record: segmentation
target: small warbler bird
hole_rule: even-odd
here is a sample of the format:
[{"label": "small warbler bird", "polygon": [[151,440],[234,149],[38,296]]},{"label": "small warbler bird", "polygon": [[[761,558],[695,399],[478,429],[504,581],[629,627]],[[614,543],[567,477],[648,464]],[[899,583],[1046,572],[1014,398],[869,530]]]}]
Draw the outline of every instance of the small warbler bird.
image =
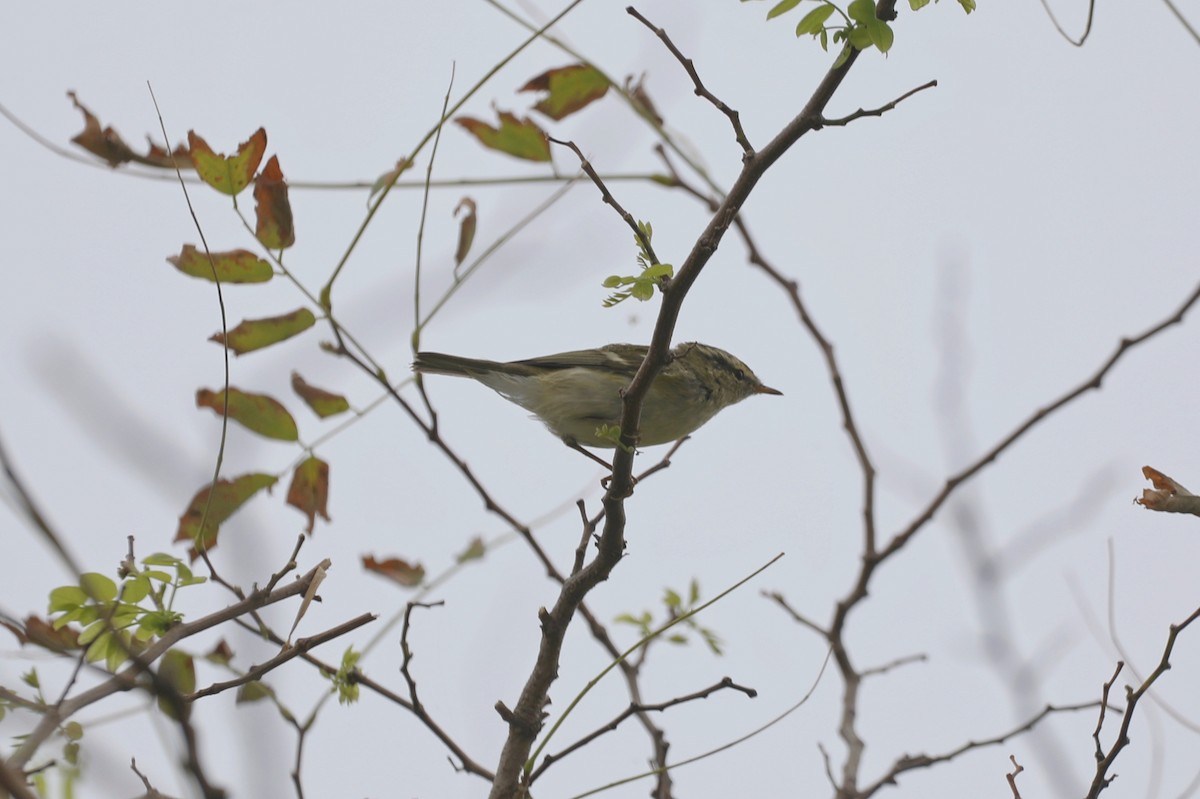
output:
[{"label": "small warbler bird", "polygon": [[[597,349],[568,352],[513,362],[496,362],[421,351],[412,366],[417,373],[465,376],[482,383],[510,401],[531,412],[569,446],[615,447],[615,441],[596,435],[600,425],[618,426],[622,411],[622,390],[628,386],[647,354],[648,346],[614,343]],[[782,395],[781,391],[765,386],[741,360],[720,349],[695,342],[679,344],[671,351],[671,359],[654,380],[645,399],[641,413],[639,445],[651,446],[676,441],[698,429],[723,409],[755,394]]]}]

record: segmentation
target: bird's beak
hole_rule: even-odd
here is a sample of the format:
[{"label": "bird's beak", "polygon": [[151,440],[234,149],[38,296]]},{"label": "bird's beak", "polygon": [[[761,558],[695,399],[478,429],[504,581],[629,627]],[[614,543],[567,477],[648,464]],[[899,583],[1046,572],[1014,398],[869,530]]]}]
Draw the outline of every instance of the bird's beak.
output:
[{"label": "bird's beak", "polygon": [[755,388],[755,393],[760,394],[777,395],[782,396],[783,392],[773,388],[761,384]]}]

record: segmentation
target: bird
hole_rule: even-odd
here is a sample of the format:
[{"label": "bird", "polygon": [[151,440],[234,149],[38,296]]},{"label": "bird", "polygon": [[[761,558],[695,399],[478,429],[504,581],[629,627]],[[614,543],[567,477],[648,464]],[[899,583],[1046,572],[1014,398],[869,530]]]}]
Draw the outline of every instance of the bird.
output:
[{"label": "bird", "polygon": [[[646,345],[610,344],[595,349],[566,352],[504,363],[431,352],[418,352],[411,368],[418,373],[469,377],[530,412],[569,446],[595,458],[580,447],[614,448],[618,439],[600,434],[602,426],[616,427],[622,416],[622,392],[630,383],[649,350]],[[781,391],[765,385],[744,362],[722,349],[696,342],[678,344],[650,387],[642,407],[638,446],[651,446],[673,442],[688,436],[724,409],[754,395],[782,395]]]}]

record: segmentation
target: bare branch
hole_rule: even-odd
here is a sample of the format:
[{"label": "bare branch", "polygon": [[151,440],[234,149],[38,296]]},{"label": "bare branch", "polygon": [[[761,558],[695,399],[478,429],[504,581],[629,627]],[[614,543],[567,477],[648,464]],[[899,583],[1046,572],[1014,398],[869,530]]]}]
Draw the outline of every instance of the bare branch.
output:
[{"label": "bare branch", "polygon": [[885,113],[896,108],[899,103],[924,90],[937,87],[938,83],[936,79],[928,82],[909,91],[881,107],[870,110],[861,109],[845,117],[833,119],[822,119],[822,126],[837,127],[844,126],[855,120],[866,117],[880,117]]},{"label": "bare branch", "polygon": [[[1102,713],[1098,721],[1094,736],[1097,748],[1097,762],[1095,775],[1085,799],[1095,799],[1110,784],[1116,775],[1109,777],[1108,773],[1119,754],[1130,742],[1128,732],[1138,703],[1147,694],[1154,683],[1171,667],[1170,660],[1178,635],[1200,617],[1200,606],[1181,623],[1170,625],[1168,635],[1159,664],[1135,691],[1131,686],[1126,685],[1126,705],[1122,722],[1115,740],[1107,752],[1103,751],[1100,744],[1099,737],[1104,718]],[[1104,696],[1106,697],[1123,664],[1119,664],[1111,680],[1104,686]]]},{"label": "bare branch", "polygon": [[630,5],[625,11],[637,19],[658,37],[681,64],[693,82],[695,95],[705,99],[728,118],[734,131],[736,140],[741,147],[745,156],[753,156],[754,150],[741,125],[739,113],[730,107],[710,92],[703,84],[692,60],[683,55],[669,37],[663,28],[657,27]]},{"label": "bare branch", "polygon": [[902,773],[916,769],[927,768],[937,764],[951,761],[969,752],[982,748],[1002,744],[1015,737],[1031,730],[1044,719],[1053,714],[1072,712],[1103,706],[1101,700],[1077,704],[1058,706],[1049,704],[1026,722],[1006,732],[992,738],[967,742],[955,749],[938,755],[906,755],[896,760],[890,770],[856,796],[866,799],[884,787],[895,783],[897,777]]},{"label": "bare branch", "polygon": [[201,698],[219,693],[260,679],[267,674],[287,662],[310,651],[323,644],[376,620],[377,616],[371,613],[365,613],[357,617],[316,635],[299,639],[293,644],[282,649],[278,655],[259,665],[251,667],[245,674],[231,680],[215,683],[205,688],[182,697],[184,702],[189,703]]},{"label": "bare branch", "polygon": [[1016,777],[1024,771],[1024,767],[1018,763],[1014,755],[1008,756],[1014,767],[1013,771],[1006,774],[1007,781],[1013,794],[1013,799],[1022,799],[1016,784]]},{"label": "bare branch", "polygon": [[752,699],[758,695],[755,689],[735,684],[730,677],[725,677],[720,682],[695,692],[656,704],[644,704],[632,703],[611,721],[582,737],[565,748],[560,752],[546,755],[540,765],[531,773],[529,781],[531,784],[552,765],[607,733],[616,730],[623,721],[642,712],[663,711],[671,707],[699,699],[703,699],[720,690],[731,689],[742,692]]},{"label": "bare branch", "polygon": [[910,538],[933,517],[959,485],[967,481],[995,459],[1031,429],[1088,391],[1100,389],[1104,379],[1128,351],[1148,341],[1170,327],[1179,324],[1200,298],[1199,284],[1174,313],[1136,336],[1123,338],[1115,350],[1093,375],[1052,402],[1036,411],[1008,435],[972,464],[946,480],[944,487],[909,525],[895,535],[878,557],[878,561],[883,561],[905,545]]}]

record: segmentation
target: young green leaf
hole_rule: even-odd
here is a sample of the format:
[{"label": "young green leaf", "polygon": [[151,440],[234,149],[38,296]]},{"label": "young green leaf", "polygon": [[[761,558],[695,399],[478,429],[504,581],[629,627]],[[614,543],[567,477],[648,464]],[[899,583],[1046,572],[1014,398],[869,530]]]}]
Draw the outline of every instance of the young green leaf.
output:
[{"label": "young green leaf", "polygon": [[796,36],[799,37],[808,34],[816,34],[823,32],[825,23],[836,9],[831,3],[824,3],[806,14],[799,22],[796,29]]}]

